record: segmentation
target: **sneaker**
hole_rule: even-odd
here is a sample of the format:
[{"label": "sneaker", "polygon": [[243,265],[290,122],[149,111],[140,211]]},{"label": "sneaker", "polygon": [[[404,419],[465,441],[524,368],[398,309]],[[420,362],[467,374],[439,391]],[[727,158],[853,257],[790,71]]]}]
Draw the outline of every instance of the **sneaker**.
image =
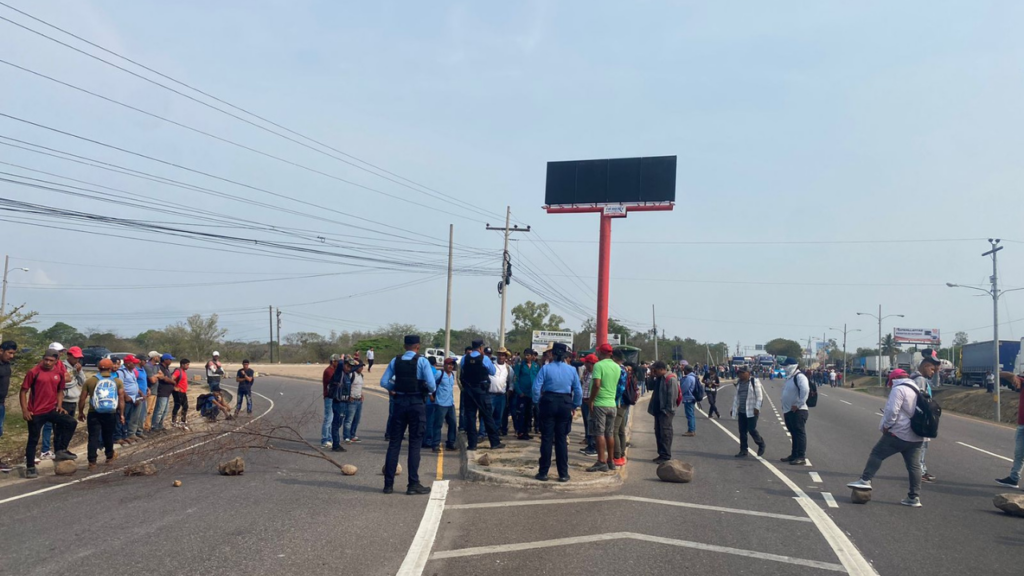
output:
[{"label": "sneaker", "polygon": [[57,452],[54,456],[54,460],[56,461],[75,460],[78,456],[71,453],[66,450],[62,450]]},{"label": "sneaker", "polygon": [[70,455],[71,455],[73,459],[77,459],[78,455],[75,453],[74,453],[67,449],[65,449],[65,452]]},{"label": "sneaker", "polygon": [[116,452],[111,456],[106,458],[104,464],[107,465],[111,465],[118,457],[117,453]]},{"label": "sneaker", "polygon": [[801,466],[806,465],[806,460],[802,458],[798,458],[789,462],[791,466],[792,465],[796,465]]},{"label": "sneaker", "polygon": [[545,482],[549,481],[549,477],[547,474],[543,474],[537,473],[534,478],[539,481]]},{"label": "sneaker", "polygon": [[613,462],[616,467],[622,467],[626,465],[626,461],[625,457],[617,459],[614,459]]},{"label": "sneaker", "polygon": [[617,469],[617,466],[614,459],[612,459],[606,463],[608,471],[613,471]]},{"label": "sneaker", "polygon": [[766,444],[762,444],[758,447],[757,456],[759,457],[763,456],[766,450]]},{"label": "sneaker", "polygon": [[507,447],[507,445],[503,443],[499,443],[499,444],[492,446],[491,445],[491,449],[503,449]]},{"label": "sneaker", "polygon": [[936,477],[935,476],[928,473],[924,473],[922,476],[922,481],[930,483],[932,483],[936,481]]},{"label": "sneaker", "polygon": [[794,458],[793,456],[786,456],[788,457],[781,458],[780,461],[786,463],[790,462],[795,459]]},{"label": "sneaker", "polygon": [[[525,435],[521,435],[517,436],[517,439],[521,440],[528,441],[533,439],[533,437],[527,434],[523,434]],[[582,443],[585,444],[585,443],[586,442]]]},{"label": "sneaker", "polygon": [[321,444],[321,448],[331,448],[332,446],[333,445],[329,442],[322,442]]},{"label": "sneaker", "polygon": [[746,451],[742,451],[735,455],[736,458],[743,458],[748,456],[748,452]]},{"label": "sneaker", "polygon": [[450,445],[446,444],[444,448],[446,452],[447,451],[456,451],[457,449],[458,448],[454,445]]},{"label": "sneaker", "polygon": [[567,482],[570,480],[570,476],[566,475],[567,476],[561,476],[558,478],[558,482],[566,483]]},{"label": "sneaker", "polygon": [[693,437],[696,435],[695,432],[689,432],[689,431],[687,432],[682,434],[682,436],[687,437]]},{"label": "sneaker", "polygon": [[421,483],[415,483],[417,484],[410,485],[407,489],[406,495],[414,495],[429,494],[431,489],[420,484]]},{"label": "sneaker", "polygon": [[32,467],[33,468],[28,468],[26,469],[25,478],[28,479],[33,479],[38,477],[38,474],[36,468]]},{"label": "sneaker", "polygon": [[871,481],[861,480],[863,479],[858,479],[858,480],[847,484],[847,488],[848,487],[852,489],[867,490],[871,490],[872,488]]},{"label": "sneaker", "polygon": [[444,451],[443,450],[440,446],[436,446],[432,448],[432,452],[436,453],[440,453]]},{"label": "sneaker", "polygon": [[996,479],[995,482],[1000,485],[1013,488],[1018,488],[1018,482],[1014,482],[1010,477],[1007,477],[1002,479]]},{"label": "sneaker", "polygon": [[339,445],[340,446],[333,447],[330,449],[334,452],[345,452],[346,450],[344,447]]},{"label": "sneaker", "polygon": [[588,472],[605,472],[609,471],[608,465],[604,462],[598,462],[585,470]]},{"label": "sneaker", "polygon": [[355,436],[351,438],[351,442],[355,443],[359,443],[361,440],[357,437]]},{"label": "sneaker", "polygon": [[597,453],[596,449],[587,448],[579,450],[581,453],[588,456],[595,456],[598,454]]},{"label": "sneaker", "polygon": [[352,440],[350,439],[346,439],[343,441],[347,444],[351,444],[352,442]]},{"label": "sneaker", "polygon": [[8,473],[12,471],[14,469],[6,462],[0,462],[0,472],[4,473]]},{"label": "sneaker", "polygon": [[905,506],[912,507],[922,507],[922,505],[919,497],[910,498],[908,497],[901,500],[900,504]]},{"label": "sneaker", "polygon": [[653,463],[659,464],[670,461],[670,458],[658,457],[652,460]]},{"label": "sneaker", "polygon": [[385,486],[382,492],[385,494],[392,494],[393,492],[393,487],[391,486]]},{"label": "sneaker", "polygon": [[53,451],[47,451],[40,454],[40,459],[43,460],[50,460],[54,459],[55,455]]}]

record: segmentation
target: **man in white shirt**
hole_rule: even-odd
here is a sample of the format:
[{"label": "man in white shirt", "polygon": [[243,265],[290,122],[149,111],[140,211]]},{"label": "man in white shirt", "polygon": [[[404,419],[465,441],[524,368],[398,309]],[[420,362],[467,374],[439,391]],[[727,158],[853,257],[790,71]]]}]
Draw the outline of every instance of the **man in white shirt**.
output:
[{"label": "man in white shirt", "polygon": [[830,386],[834,388],[836,387],[837,381],[837,375],[835,370],[831,369],[829,373]]},{"label": "man in white shirt", "polygon": [[[506,400],[506,396],[510,367],[508,361],[510,354],[506,348],[501,347],[496,354],[496,360],[494,364],[496,374],[489,376],[490,386],[488,391],[490,395],[492,407],[492,413],[495,423],[499,424],[501,420]],[[507,430],[499,435],[503,436],[507,435]],[[483,419],[481,415],[481,422],[480,426],[483,427]],[[490,350],[489,348],[485,352],[486,355]]]},{"label": "man in white shirt", "polygon": [[374,364],[375,355],[374,351],[371,346],[366,352],[367,368],[367,373],[372,372],[372,368]]}]

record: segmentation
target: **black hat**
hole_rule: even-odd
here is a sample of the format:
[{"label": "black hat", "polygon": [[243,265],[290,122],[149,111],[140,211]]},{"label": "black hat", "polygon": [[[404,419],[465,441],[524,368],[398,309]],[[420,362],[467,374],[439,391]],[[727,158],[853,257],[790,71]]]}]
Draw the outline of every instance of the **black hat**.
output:
[{"label": "black hat", "polygon": [[553,346],[552,351],[556,352],[560,352],[564,353],[568,351],[568,347],[565,343],[557,342]]},{"label": "black hat", "polygon": [[487,355],[491,355],[493,352],[491,348],[490,347],[486,347],[484,350],[484,354]]},{"label": "black hat", "polygon": [[404,338],[404,345],[408,346],[418,344],[420,343],[420,335],[406,335]]},{"label": "black hat", "polygon": [[928,362],[941,367],[941,361],[939,360],[937,352],[933,349],[925,349],[921,350],[922,358],[922,364]]},{"label": "black hat", "polygon": [[484,341],[482,340],[473,340],[471,344],[471,348],[475,350],[480,348],[484,346]]}]

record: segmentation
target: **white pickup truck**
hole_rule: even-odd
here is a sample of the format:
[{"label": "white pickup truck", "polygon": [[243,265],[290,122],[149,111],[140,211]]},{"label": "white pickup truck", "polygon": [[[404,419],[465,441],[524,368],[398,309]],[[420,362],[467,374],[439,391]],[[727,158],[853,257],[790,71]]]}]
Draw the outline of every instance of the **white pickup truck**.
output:
[{"label": "white pickup truck", "polygon": [[[445,357],[443,348],[427,348],[424,353],[424,357],[431,357],[435,358],[436,364],[438,367],[442,367]],[[461,362],[461,356],[456,355],[450,351],[448,352],[447,358],[454,358],[457,362]]]}]

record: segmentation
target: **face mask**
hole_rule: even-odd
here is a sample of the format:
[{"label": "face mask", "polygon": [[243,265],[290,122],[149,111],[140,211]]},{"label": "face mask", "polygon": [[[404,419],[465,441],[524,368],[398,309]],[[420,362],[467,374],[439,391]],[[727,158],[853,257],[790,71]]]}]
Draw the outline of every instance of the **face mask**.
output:
[{"label": "face mask", "polygon": [[792,377],[798,370],[798,365],[791,365],[785,367],[785,370],[787,377]]}]

